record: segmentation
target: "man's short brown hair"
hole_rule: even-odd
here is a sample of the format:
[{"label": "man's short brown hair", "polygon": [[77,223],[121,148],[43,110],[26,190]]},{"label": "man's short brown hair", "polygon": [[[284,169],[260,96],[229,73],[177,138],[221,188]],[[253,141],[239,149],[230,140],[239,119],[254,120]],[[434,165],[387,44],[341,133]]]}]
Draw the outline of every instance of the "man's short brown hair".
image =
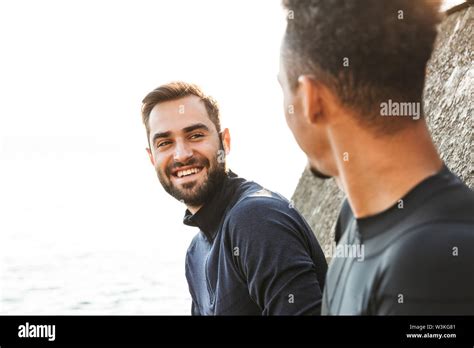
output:
[{"label": "man's short brown hair", "polygon": [[215,126],[218,133],[221,131],[219,107],[215,99],[205,94],[200,87],[194,84],[179,81],[175,81],[158,87],[149,93],[142,101],[142,120],[146,128],[148,141],[150,133],[149,124],[149,117],[152,110],[157,104],[182,98],[193,95],[199,97],[203,103],[204,103],[209,117]]}]

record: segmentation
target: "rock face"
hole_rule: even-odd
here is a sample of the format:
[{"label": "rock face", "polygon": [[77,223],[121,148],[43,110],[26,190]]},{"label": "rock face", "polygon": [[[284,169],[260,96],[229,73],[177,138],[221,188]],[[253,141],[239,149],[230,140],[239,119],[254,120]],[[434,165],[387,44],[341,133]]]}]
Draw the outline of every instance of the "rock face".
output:
[{"label": "rock face", "polygon": [[431,133],[440,153],[447,166],[472,188],[474,187],[474,174],[472,149],[473,141],[473,120],[472,115],[474,100],[474,5],[453,13],[447,16],[440,26],[435,50],[427,68],[427,80],[424,93],[424,107]]},{"label": "rock face", "polygon": [[[449,11],[439,27],[439,32],[432,57],[428,64],[424,95],[424,109],[431,133],[441,155],[447,166],[472,188],[474,187],[474,169],[472,165],[474,157],[472,152],[473,138],[473,124],[472,113],[474,97],[474,54],[473,49],[474,41],[474,7],[465,3],[453,11]],[[295,206],[308,221],[324,251],[329,263],[330,255],[327,251],[333,244],[335,223],[344,195],[338,188],[333,179],[325,180],[314,178],[309,171],[305,169],[292,198]]]}]

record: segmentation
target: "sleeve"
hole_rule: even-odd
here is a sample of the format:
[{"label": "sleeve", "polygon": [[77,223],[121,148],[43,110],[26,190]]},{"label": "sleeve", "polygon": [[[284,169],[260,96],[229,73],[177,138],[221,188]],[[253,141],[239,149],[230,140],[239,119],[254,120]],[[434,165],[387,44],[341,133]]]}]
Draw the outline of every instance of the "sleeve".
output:
[{"label": "sleeve", "polygon": [[298,213],[284,201],[271,198],[247,198],[234,207],[229,222],[229,246],[234,253],[234,264],[247,284],[250,296],[261,309],[263,315],[320,315],[322,292],[319,284],[315,265],[312,258],[309,238],[308,234],[312,236],[312,232],[305,234],[305,227]]},{"label": "sleeve", "polygon": [[196,304],[193,299],[191,306],[191,315],[194,316],[199,316],[201,315]]},{"label": "sleeve", "polygon": [[189,267],[189,259],[190,255],[195,249],[195,245],[197,237],[198,236],[195,236],[192,241],[189,247],[186,255],[185,264],[185,273],[188,284],[188,288],[190,296],[192,301],[191,306],[191,315],[194,316],[199,316],[201,315],[194,291],[193,290],[193,281],[192,272]]}]

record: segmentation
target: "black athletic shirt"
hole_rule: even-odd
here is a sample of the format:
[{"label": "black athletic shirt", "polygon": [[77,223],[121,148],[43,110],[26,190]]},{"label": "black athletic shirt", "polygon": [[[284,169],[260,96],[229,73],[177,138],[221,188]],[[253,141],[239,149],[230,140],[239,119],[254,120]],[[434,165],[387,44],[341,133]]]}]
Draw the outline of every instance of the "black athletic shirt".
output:
[{"label": "black athletic shirt", "polygon": [[192,315],[308,315],[320,314],[323,287],[327,266],[324,254],[310,228],[301,216],[286,199],[279,195],[264,189],[256,183],[247,181],[230,172],[219,191],[194,216],[187,210],[184,219],[185,224],[199,227],[200,231],[193,240],[188,250],[186,260],[186,275],[192,299]]},{"label": "black athletic shirt", "polygon": [[[415,187],[391,208],[377,215],[360,219],[355,219],[348,203],[344,202],[336,227],[336,238],[342,255],[342,247],[347,251],[343,256],[334,258],[328,270],[323,298],[322,314],[332,315],[439,315],[474,314],[474,193],[457,177],[444,166],[439,173],[426,179]],[[355,257],[354,246],[364,250],[364,257]]]}]

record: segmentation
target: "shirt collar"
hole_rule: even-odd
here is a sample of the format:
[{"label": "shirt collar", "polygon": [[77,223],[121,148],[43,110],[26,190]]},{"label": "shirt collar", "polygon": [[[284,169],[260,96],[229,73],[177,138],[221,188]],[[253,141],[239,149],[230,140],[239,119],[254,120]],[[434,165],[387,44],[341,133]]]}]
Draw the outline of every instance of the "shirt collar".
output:
[{"label": "shirt collar", "polygon": [[450,172],[450,171],[444,164],[442,168],[438,173],[427,178],[413,188],[403,197],[391,207],[381,213],[368,217],[356,219],[358,231],[363,239],[368,239],[384,231],[388,230],[393,226],[397,224],[413,212],[415,207],[422,206],[427,198],[438,188],[447,184],[459,181],[457,177]]},{"label": "shirt collar", "polygon": [[236,174],[229,170],[222,183],[220,188],[217,189],[215,194],[193,215],[187,208],[183,220],[183,224],[190,226],[197,227],[204,233],[208,240],[212,241],[216,234],[223,216],[238,186],[238,183],[242,180]]}]

